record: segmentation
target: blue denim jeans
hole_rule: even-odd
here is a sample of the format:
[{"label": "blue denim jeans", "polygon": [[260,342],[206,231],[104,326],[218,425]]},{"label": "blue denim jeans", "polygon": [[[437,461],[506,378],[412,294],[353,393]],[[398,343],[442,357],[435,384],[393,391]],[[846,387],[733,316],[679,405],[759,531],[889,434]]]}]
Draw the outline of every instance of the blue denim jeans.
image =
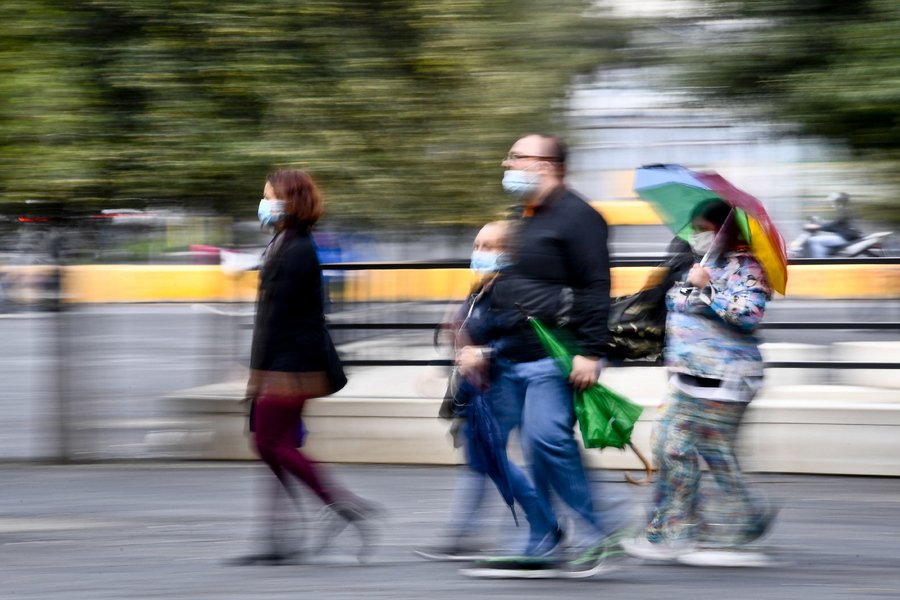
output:
[{"label": "blue denim jeans", "polygon": [[537,524],[532,523],[532,541],[553,534],[557,523],[552,507],[552,491],[594,530],[594,535],[601,536],[605,533],[603,524],[594,510],[590,487],[581,458],[580,448],[574,437],[575,418],[573,400],[573,389],[551,357],[532,362],[514,363],[497,359],[489,397],[502,431],[507,435],[515,426],[520,428],[523,450],[526,458],[530,463],[537,507],[535,512],[543,517]]},{"label": "blue denim jeans", "polygon": [[[528,548],[537,547],[540,541],[547,536],[547,532],[555,532],[557,528],[556,519],[543,503],[539,502],[534,486],[528,475],[521,467],[510,461],[507,473],[515,502],[519,504],[529,524]],[[477,524],[477,514],[484,498],[485,491],[483,486],[488,477],[484,470],[484,466],[475,464],[472,459],[473,453],[472,444],[477,443],[467,436],[466,448],[467,462],[471,475],[482,478],[482,489],[474,488],[474,493],[457,496],[462,502],[459,507],[464,512],[455,524],[457,531],[462,531],[470,529]],[[495,413],[501,432],[501,443],[506,447],[511,431],[518,425],[517,421],[501,418]],[[490,396],[486,399],[491,402]]]}]

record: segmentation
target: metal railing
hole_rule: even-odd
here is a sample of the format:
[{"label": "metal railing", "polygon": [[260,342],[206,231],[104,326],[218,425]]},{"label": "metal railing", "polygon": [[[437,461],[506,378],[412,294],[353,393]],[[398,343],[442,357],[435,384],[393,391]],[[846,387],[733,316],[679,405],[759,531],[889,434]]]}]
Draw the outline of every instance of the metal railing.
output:
[{"label": "metal railing", "polygon": [[[443,260],[437,261],[366,262],[322,264],[322,269],[334,271],[392,270],[464,269],[470,267],[467,260]],[[900,322],[894,321],[872,322],[832,322],[765,322],[760,326],[760,330],[868,330],[873,331],[900,330]],[[435,331],[442,325],[438,322],[374,321],[348,322],[329,321],[329,328],[333,331]],[[900,363],[852,361],[770,361],[765,363],[765,368],[848,369],[900,369]],[[346,366],[452,366],[452,359],[393,359],[387,358],[351,359],[344,360]],[[900,264],[900,257],[831,259],[791,259],[790,265],[847,265],[866,264],[891,265]],[[660,265],[665,256],[640,256],[625,258],[612,258],[611,267],[654,267]],[[660,366],[662,362],[634,360],[617,363],[616,366],[637,367]]]}]

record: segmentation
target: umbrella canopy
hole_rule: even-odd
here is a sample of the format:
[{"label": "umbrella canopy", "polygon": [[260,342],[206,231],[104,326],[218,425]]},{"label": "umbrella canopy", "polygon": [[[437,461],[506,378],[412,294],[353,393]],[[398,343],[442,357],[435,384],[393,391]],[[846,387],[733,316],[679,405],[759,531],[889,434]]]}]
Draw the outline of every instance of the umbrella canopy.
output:
[{"label": "umbrella canopy", "polygon": [[773,289],[781,294],[785,294],[787,279],[787,259],[784,241],[759,200],[735,187],[715,172],[695,172],[679,165],[651,165],[637,169],[633,190],[643,199],[648,201],[675,234],[686,240],[692,231],[690,217],[697,206],[710,200],[721,200],[733,207],[735,219],[752,252],[762,266]]},{"label": "umbrella canopy", "polygon": [[[643,411],[642,407],[634,403],[601,384],[598,383],[584,391],[576,391],[574,395],[574,407],[585,448],[601,448],[610,447],[623,448],[630,443],[631,434],[635,424]],[[536,318],[528,316],[528,321],[550,356],[554,358],[562,371],[567,375],[572,371],[572,354],[559,339]]]}]

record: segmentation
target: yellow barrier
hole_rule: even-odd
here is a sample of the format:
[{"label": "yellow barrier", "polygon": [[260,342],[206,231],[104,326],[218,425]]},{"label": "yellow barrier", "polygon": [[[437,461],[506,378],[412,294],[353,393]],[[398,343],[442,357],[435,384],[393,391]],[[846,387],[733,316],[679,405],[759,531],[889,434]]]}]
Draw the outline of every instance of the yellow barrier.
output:
[{"label": "yellow barrier", "polygon": [[[216,266],[92,266],[68,266],[64,272],[64,293],[68,302],[81,303],[162,302],[216,302],[253,301],[258,278],[255,272],[228,274]],[[350,301],[438,301],[464,298],[475,279],[468,269],[415,269],[409,270],[346,271],[342,285],[336,285],[332,291],[334,299]],[[789,298],[859,299],[900,298],[900,265],[804,266],[790,267],[787,294]],[[612,269],[612,295],[617,296],[635,292],[646,282],[653,269],[649,267],[619,267]]]},{"label": "yellow barrier", "polygon": [[182,266],[84,265],[66,267],[64,274],[64,296],[68,302],[79,303],[154,302],[180,302],[184,301],[207,302],[249,301],[255,298],[258,275],[254,272],[225,273],[219,266]]},{"label": "yellow barrier", "polygon": [[608,225],[612,226],[619,225],[661,225],[662,221],[654,210],[647,202],[640,200],[615,200],[611,201],[592,201],[590,205],[602,214]]},{"label": "yellow barrier", "polygon": [[900,298],[900,265],[805,265],[789,267],[786,297],[791,298],[862,299]]}]

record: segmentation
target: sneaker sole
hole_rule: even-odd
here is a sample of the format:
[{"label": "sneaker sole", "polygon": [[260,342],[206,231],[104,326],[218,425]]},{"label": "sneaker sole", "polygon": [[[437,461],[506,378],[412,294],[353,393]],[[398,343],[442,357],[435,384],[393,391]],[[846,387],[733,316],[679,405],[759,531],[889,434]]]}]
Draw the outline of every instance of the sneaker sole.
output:
[{"label": "sneaker sole", "polygon": [[468,562],[480,560],[484,558],[484,555],[475,553],[467,554],[445,554],[420,550],[412,550],[413,554],[421,558],[428,560],[442,562]]},{"label": "sneaker sole", "polygon": [[460,569],[461,574],[472,578],[495,579],[587,579],[602,574],[612,573],[618,571],[619,567],[606,564],[601,564],[585,570],[576,571],[558,568],[537,570],[533,569],[523,569],[519,570],[513,569],[469,568]]},{"label": "sneaker sole", "polygon": [[672,563],[676,562],[679,556],[695,551],[695,548],[687,548],[674,550],[668,547],[663,547],[657,548],[653,547],[649,548],[645,546],[636,547],[630,544],[622,544],[622,554],[629,557],[647,562],[660,563]]},{"label": "sneaker sole", "polygon": [[776,562],[765,554],[758,552],[716,551],[696,551],[679,556],[676,560],[679,564],[698,567],[733,567],[756,568],[773,566]]},{"label": "sneaker sole", "polygon": [[476,578],[499,579],[551,579],[565,577],[564,572],[558,569],[498,569],[473,567],[461,569],[460,573],[466,576]]},{"label": "sneaker sole", "polygon": [[613,565],[605,562],[594,566],[589,569],[581,570],[567,570],[563,575],[563,577],[573,579],[585,579],[600,575],[605,575],[619,571],[621,567],[618,565]]},{"label": "sneaker sole", "polygon": [[662,563],[672,563],[677,561],[679,554],[665,554],[661,553],[657,554],[646,553],[641,551],[637,551],[625,550],[625,555],[631,558],[647,562]]}]

